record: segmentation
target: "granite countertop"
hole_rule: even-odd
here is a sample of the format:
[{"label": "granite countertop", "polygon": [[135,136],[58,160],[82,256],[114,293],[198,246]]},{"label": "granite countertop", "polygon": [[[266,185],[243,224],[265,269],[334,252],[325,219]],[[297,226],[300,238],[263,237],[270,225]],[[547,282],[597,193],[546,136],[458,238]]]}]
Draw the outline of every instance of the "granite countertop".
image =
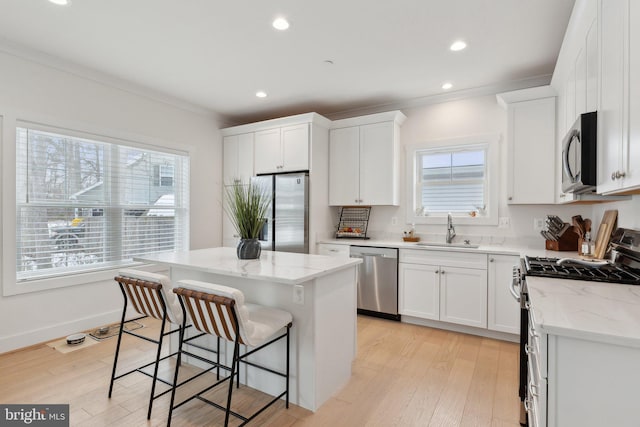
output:
[{"label": "granite countertop", "polygon": [[135,257],[133,261],[165,265],[217,274],[242,277],[250,279],[265,280],[292,285],[299,284],[330,273],[359,264],[363,260],[356,258],[344,258],[316,255],[267,251],[263,251],[259,260],[241,260],[237,258],[236,248],[227,248],[219,247],[189,251],[164,253]]},{"label": "granite countertop", "polygon": [[534,318],[537,325],[546,333],[640,348],[640,286],[562,279],[553,279],[528,276],[526,280]]}]

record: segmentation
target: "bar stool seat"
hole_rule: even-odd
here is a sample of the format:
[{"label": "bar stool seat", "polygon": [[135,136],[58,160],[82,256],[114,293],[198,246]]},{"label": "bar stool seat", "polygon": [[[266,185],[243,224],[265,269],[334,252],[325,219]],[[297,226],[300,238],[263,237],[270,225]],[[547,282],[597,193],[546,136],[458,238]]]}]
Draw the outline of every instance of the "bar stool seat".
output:
[{"label": "bar stool seat", "polygon": [[[151,377],[152,381],[147,417],[150,420],[154,400],[172,391],[174,383],[158,377],[159,365],[161,361],[177,355],[178,350],[161,358],[163,339],[167,336],[178,332],[178,337],[184,337],[184,329],[188,328],[185,317],[178,298],[174,292],[172,282],[167,276],[135,269],[121,269],[115,279],[123,293],[124,303],[110,383],[108,397],[111,398],[115,380],[136,372]],[[154,360],[143,365],[117,375],[117,369],[123,333],[157,345]],[[160,332],[157,339],[142,335],[125,329],[125,323],[142,319],[147,317],[151,317],[161,320]],[[218,347],[215,350],[190,342],[205,334],[200,334],[186,339],[185,343],[216,354],[216,362],[207,360],[213,367],[208,370],[218,369],[218,377],[220,365]],[[155,391],[157,380],[172,387],[156,395]],[[128,304],[140,316],[126,320]],[[153,374],[149,374],[145,369],[153,365]],[[165,332],[167,322],[171,325]]]},{"label": "bar stool seat", "polygon": [[[291,313],[275,308],[245,302],[244,294],[240,290],[226,286],[191,280],[180,280],[173,292],[177,294],[184,313],[183,319],[189,317],[194,327],[200,331],[222,338],[234,344],[234,351],[229,376],[220,380],[176,405],[173,404],[177,387],[173,388],[168,423],[170,425],[173,410],[195,398],[225,410],[225,426],[228,425],[230,414],[244,421],[239,425],[244,425],[268,407],[284,396],[287,409],[289,405],[289,364],[290,330],[293,319]],[[234,379],[241,362],[258,369],[262,369],[285,379],[285,390],[250,416],[246,417],[231,410],[231,403]],[[260,365],[252,361],[244,361],[246,357],[282,339],[286,337],[286,369],[284,373]],[[201,395],[227,380],[229,384],[226,407],[210,401]],[[240,355],[239,347],[240,343],[253,348]],[[178,354],[178,361],[182,355]],[[285,333],[279,334],[283,329]],[[177,379],[178,370],[175,373]]]}]

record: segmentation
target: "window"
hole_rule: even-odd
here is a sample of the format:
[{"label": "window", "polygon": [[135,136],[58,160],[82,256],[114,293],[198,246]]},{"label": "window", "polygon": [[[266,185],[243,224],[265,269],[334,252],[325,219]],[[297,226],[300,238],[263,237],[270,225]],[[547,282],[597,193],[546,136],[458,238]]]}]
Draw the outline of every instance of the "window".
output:
[{"label": "window", "polygon": [[452,213],[459,222],[474,224],[492,224],[497,210],[496,202],[497,196],[496,180],[491,178],[495,173],[497,158],[497,139],[489,137],[478,137],[453,140],[448,140],[408,147],[407,152],[408,175],[412,205],[407,214],[407,223],[440,223],[448,213]]},{"label": "window", "polygon": [[16,131],[16,278],[18,282],[116,267],[130,263],[135,256],[157,252],[186,249],[188,233],[188,218],[189,158],[183,153],[170,153],[137,147],[118,141],[92,136],[87,138],[75,135],[70,131],[59,131],[19,122]]},{"label": "window", "polygon": [[416,208],[423,213],[463,213],[475,211],[477,213],[484,211],[485,204],[486,146],[477,146],[475,147],[441,150],[425,150],[417,153],[417,188],[418,194]]}]

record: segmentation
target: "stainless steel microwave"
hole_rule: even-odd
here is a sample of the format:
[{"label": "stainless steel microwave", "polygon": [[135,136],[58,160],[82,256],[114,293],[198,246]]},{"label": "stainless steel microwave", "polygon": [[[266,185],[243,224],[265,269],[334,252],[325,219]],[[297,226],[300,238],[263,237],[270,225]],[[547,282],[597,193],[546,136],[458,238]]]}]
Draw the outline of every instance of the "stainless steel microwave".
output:
[{"label": "stainless steel microwave", "polygon": [[563,140],[562,147],[562,191],[566,193],[571,193],[580,194],[584,193],[595,192],[597,181],[597,112],[588,112],[580,115],[572,126]]}]

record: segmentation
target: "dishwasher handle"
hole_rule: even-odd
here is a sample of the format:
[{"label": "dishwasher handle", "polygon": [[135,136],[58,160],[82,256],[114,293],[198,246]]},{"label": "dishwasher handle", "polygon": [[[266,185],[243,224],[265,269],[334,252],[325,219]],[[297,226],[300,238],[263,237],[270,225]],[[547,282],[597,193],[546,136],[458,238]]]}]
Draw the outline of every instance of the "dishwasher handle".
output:
[{"label": "dishwasher handle", "polygon": [[358,253],[356,254],[351,254],[350,257],[355,258],[362,258],[360,259],[367,257],[388,258],[392,258],[394,257],[390,257],[384,254],[370,253]]}]

